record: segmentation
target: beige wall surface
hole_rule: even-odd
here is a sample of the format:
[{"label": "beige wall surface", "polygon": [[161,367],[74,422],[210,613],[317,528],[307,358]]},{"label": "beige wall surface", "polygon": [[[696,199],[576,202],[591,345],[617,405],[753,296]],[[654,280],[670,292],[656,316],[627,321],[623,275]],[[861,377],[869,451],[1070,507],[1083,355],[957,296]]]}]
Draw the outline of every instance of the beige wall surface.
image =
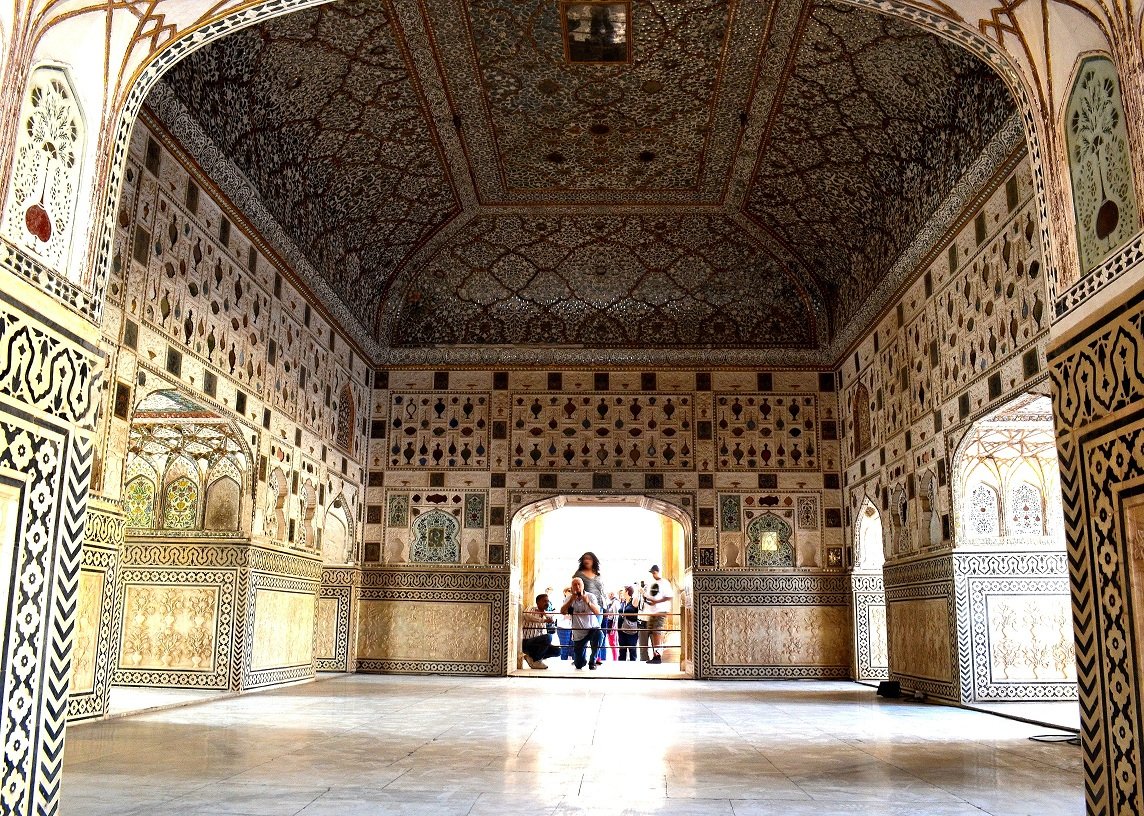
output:
[{"label": "beige wall surface", "polygon": [[104,594],[106,587],[106,573],[102,571],[80,569],[75,625],[70,692],[77,695],[95,690],[96,661],[99,648],[100,625]]},{"label": "beige wall surface", "polygon": [[487,662],[490,658],[489,646],[490,640],[491,608],[488,603],[464,603],[370,600],[362,600],[359,624],[359,657],[365,659],[424,662]]},{"label": "beige wall surface", "polygon": [[850,660],[849,643],[850,630],[849,611],[846,607],[816,606],[784,606],[762,607],[714,605],[713,610],[714,646],[714,663],[719,666],[845,666]]},{"label": "beige wall surface", "polygon": [[315,595],[308,593],[259,589],[255,591],[253,644],[251,670],[299,666],[311,663],[314,657]]},{"label": "beige wall surface", "polygon": [[151,669],[213,672],[219,595],[219,588],[209,586],[176,586],[157,584],[127,584],[123,589],[124,624],[119,666],[125,669]]},{"label": "beige wall surface", "polygon": [[888,609],[889,650],[894,672],[907,676],[948,682],[953,680],[953,669],[950,634],[950,602],[945,598],[889,602]]}]

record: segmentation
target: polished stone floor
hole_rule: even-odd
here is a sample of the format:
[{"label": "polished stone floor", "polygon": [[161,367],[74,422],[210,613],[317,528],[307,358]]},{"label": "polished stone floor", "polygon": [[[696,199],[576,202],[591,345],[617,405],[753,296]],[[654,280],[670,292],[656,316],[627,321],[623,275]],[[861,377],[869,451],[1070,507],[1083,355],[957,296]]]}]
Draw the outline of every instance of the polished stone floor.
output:
[{"label": "polished stone floor", "polygon": [[1083,813],[1080,748],[1028,741],[1044,729],[985,714],[946,707],[877,699],[871,688],[847,682],[666,682],[654,680],[505,678],[482,679],[346,676],[305,685],[72,727],[67,734],[63,816],[118,814],[189,816],[256,814],[451,816],[613,814],[679,814],[683,816],[734,816],[852,814],[871,816],[1051,816]]}]

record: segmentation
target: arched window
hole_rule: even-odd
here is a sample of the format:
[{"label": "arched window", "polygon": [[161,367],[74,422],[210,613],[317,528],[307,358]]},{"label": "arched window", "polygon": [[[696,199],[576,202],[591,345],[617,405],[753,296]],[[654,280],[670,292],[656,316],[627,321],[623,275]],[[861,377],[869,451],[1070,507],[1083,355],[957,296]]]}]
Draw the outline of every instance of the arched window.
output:
[{"label": "arched window", "polygon": [[1027,482],[1023,482],[1010,491],[1007,506],[1010,535],[1041,536],[1045,535],[1044,508],[1042,494],[1038,488]]},{"label": "arched window", "polygon": [[126,527],[149,529],[153,527],[155,522],[155,485],[152,480],[144,476],[137,476],[129,482],[124,492],[124,499],[126,514]]},{"label": "arched window", "polygon": [[789,524],[773,513],[766,513],[750,521],[747,528],[747,564],[749,568],[770,567],[794,567],[794,556],[791,542],[792,530]]},{"label": "arched window", "polygon": [[979,483],[971,492],[968,511],[971,535],[983,537],[995,537],[1000,534],[999,523],[1000,517],[998,495],[993,488],[983,483]]},{"label": "arched window", "polygon": [[176,479],[167,485],[164,496],[163,527],[167,529],[177,529],[184,530],[195,529],[198,521],[199,491],[197,484],[188,477],[184,476]]},{"label": "arched window", "polygon": [[868,451],[872,444],[871,431],[870,402],[869,393],[864,384],[859,383],[855,388],[852,400],[852,417],[854,433],[854,455],[858,456]]}]

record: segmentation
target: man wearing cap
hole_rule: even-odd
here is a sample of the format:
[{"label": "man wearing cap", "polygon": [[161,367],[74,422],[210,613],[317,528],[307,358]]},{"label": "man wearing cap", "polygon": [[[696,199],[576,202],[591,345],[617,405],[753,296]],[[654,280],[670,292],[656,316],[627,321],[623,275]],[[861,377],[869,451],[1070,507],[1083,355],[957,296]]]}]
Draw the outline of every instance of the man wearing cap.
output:
[{"label": "man wearing cap", "polygon": [[644,602],[648,615],[648,626],[652,656],[646,662],[653,664],[662,664],[663,645],[666,638],[667,623],[672,607],[673,593],[670,581],[661,576],[659,565],[653,565],[649,571],[653,579],[644,592]]}]

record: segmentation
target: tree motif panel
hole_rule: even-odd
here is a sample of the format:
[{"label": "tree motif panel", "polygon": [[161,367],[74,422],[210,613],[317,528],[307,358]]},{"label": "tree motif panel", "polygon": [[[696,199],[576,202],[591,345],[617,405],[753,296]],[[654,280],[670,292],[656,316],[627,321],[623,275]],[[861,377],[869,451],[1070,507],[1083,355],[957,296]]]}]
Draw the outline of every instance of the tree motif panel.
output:
[{"label": "tree motif panel", "polygon": [[30,252],[54,271],[65,273],[71,241],[85,136],[83,118],[66,73],[62,69],[44,66],[33,70],[25,93],[21,110],[7,208],[3,218],[3,234],[18,246]]},{"label": "tree motif panel", "polygon": [[513,468],[555,470],[691,470],[694,466],[694,430],[692,396],[685,394],[612,394],[595,392],[582,394],[516,394],[512,404],[511,463]]},{"label": "tree motif panel", "polygon": [[164,529],[181,530],[187,530],[196,528],[198,522],[199,490],[195,482],[186,477],[180,477],[167,486],[164,497],[163,524]]},{"label": "tree motif panel", "polygon": [[1114,64],[1104,56],[1085,60],[1079,69],[1065,115],[1065,125],[1075,212],[1077,217],[1077,238],[1082,270],[1087,272],[1106,258],[1136,233],[1139,224],[1119,80]]},{"label": "tree motif panel", "polygon": [[126,511],[126,526],[136,528],[150,528],[154,526],[155,518],[155,487],[153,482],[145,477],[137,477],[128,484],[125,492],[124,499]]},{"label": "tree motif panel", "polygon": [[1014,488],[1010,493],[1008,502],[1009,520],[1009,535],[1041,536],[1045,535],[1044,507],[1041,493],[1036,487],[1028,483],[1022,483]]},{"label": "tree motif panel", "polygon": [[1000,512],[997,492],[985,484],[978,484],[971,493],[969,510],[970,514],[970,523],[972,534],[976,536],[996,536],[1000,534],[999,523]]},{"label": "tree motif panel", "polygon": [[488,444],[489,438],[488,415],[489,395],[480,394],[394,393],[390,398],[389,446],[388,467],[392,469],[458,469],[479,470],[488,469]]},{"label": "tree motif panel", "polygon": [[716,398],[717,455],[720,468],[727,471],[818,470],[818,422],[816,397],[811,395],[775,394],[719,394]]}]

